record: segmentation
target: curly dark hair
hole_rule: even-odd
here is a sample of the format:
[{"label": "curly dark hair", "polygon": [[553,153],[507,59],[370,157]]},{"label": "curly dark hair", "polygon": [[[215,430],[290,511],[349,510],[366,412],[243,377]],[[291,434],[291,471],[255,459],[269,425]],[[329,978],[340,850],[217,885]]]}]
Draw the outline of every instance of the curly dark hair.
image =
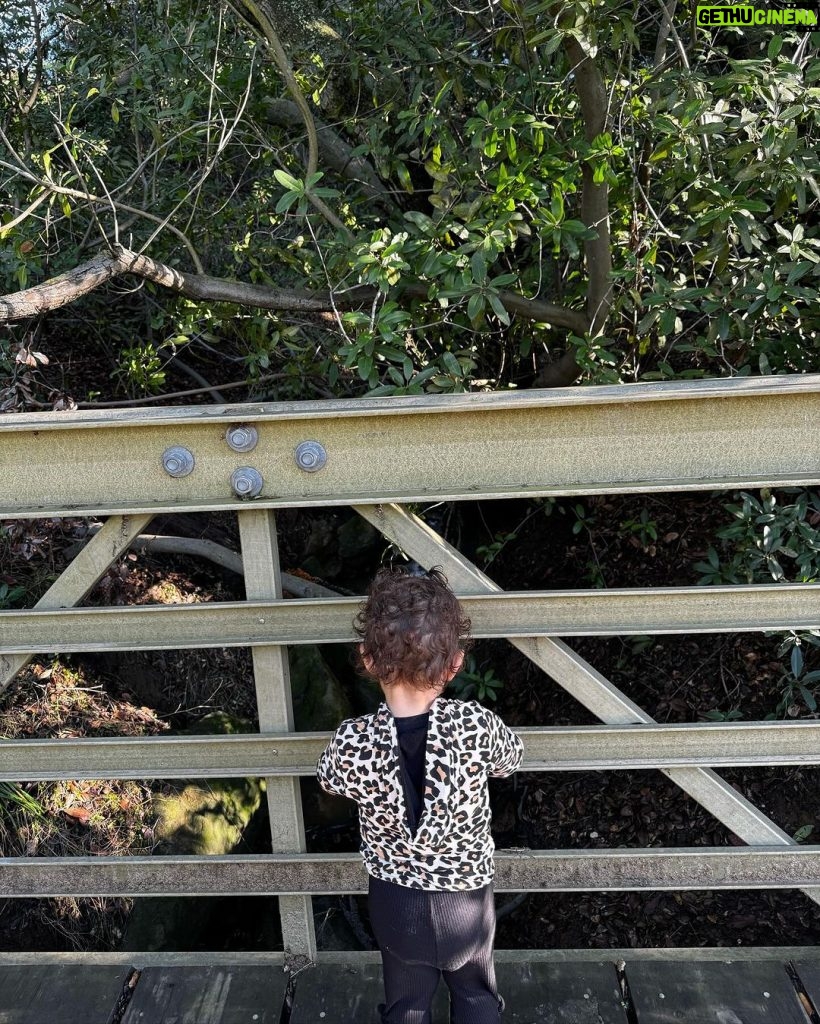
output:
[{"label": "curly dark hair", "polygon": [[354,621],[354,629],[362,640],[356,656],[359,669],[387,686],[400,681],[421,690],[438,688],[451,671],[460,651],[466,651],[470,645],[470,623],[440,568],[435,567],[422,577],[413,576],[401,569],[384,568],[378,571],[369,588],[367,598]]}]

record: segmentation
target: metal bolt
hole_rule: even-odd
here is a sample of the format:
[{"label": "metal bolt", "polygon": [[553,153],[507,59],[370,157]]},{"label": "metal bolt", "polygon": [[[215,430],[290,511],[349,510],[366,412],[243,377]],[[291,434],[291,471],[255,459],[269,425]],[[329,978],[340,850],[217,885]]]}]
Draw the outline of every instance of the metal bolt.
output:
[{"label": "metal bolt", "polygon": [[304,441],[298,445],[295,451],[295,460],[298,467],[307,472],[316,472],[320,470],[325,466],[327,459],[327,455],[323,446],[318,441]]},{"label": "metal bolt", "polygon": [[195,462],[193,454],[187,448],[180,446],[171,446],[165,450],[162,456],[162,463],[163,467],[168,474],[175,478],[181,478],[190,474],[194,468]]},{"label": "metal bolt", "polygon": [[255,468],[249,467],[240,467],[235,470],[231,476],[231,485],[236,495],[241,498],[255,498],[261,493],[264,482],[262,476]]},{"label": "metal bolt", "polygon": [[255,427],[246,425],[237,425],[229,428],[226,433],[226,439],[227,443],[231,449],[237,452],[247,452],[252,450],[257,446],[258,440],[258,432]]}]

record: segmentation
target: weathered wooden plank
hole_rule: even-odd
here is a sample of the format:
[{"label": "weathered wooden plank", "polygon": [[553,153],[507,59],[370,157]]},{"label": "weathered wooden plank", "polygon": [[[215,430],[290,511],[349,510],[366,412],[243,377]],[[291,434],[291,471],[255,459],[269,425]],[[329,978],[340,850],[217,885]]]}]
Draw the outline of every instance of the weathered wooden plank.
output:
[{"label": "weathered wooden plank", "polygon": [[21,967],[0,965],[0,1024],[110,1024],[114,1015],[114,1011],[132,972],[132,967],[123,965],[59,965]]},{"label": "weathered wooden plank", "polygon": [[[372,964],[355,965],[321,965],[304,972],[297,977],[290,1024],[373,1024],[378,1018],[376,1006],[384,1001],[384,995],[381,966]],[[447,1024],[449,1001],[445,985],[441,981],[434,997],[432,1024]]]},{"label": "weathered wooden plank", "polygon": [[[650,947],[592,949],[512,949],[496,948],[495,955],[496,964],[551,963],[582,963],[599,962],[603,957],[612,962],[629,958],[630,962],[666,960],[683,961],[725,961],[730,954],[733,961],[754,963],[764,960],[792,961],[803,966],[820,965],[817,946],[739,947],[729,949],[725,947]],[[138,970],[151,966],[167,967],[244,966],[282,967],[285,955],[280,951],[161,951],[35,952],[17,950],[0,953],[0,966],[20,968],[48,966],[71,966],[132,965]],[[380,954],[374,950],[319,950],[317,957],[319,965],[351,966],[376,965],[380,964]]]},{"label": "weathered wooden plank", "polygon": [[691,963],[671,960],[662,962],[626,963],[626,974],[630,995],[640,1024],[779,1024],[809,1024],[809,1017],[804,1013],[783,961]]},{"label": "weathered wooden plank", "polygon": [[[561,640],[538,636],[511,638],[510,642],[604,722],[650,724],[654,720],[650,716]],[[501,588],[417,517],[394,505],[359,506],[356,511],[423,566],[443,565],[453,586],[459,594],[497,593]],[[662,769],[668,777],[747,843],[764,845],[772,843],[794,846],[797,842],[711,769],[680,767]],[[820,890],[804,890],[809,898],[820,904]]]},{"label": "weathered wooden plank", "polygon": [[[816,375],[762,382],[715,381],[684,385],[629,385],[510,394],[378,399],[150,411],[28,414],[0,417],[0,464],[5,468],[1,517],[111,512],[148,512],[242,507],[230,484],[231,473],[241,465],[257,468],[265,482],[258,504],[265,507],[555,494],[602,493],[820,482],[814,426],[820,419],[820,384]],[[192,451],[196,465],[188,477],[172,478],[161,467],[162,452],[177,444]],[[260,434],[254,451],[238,455],[224,441],[229,424],[253,422]],[[325,468],[311,474],[297,467],[293,453],[306,440],[319,441],[328,452]],[[53,473],[55,465],[71,465],[72,473]]]},{"label": "weathered wooden plank", "polygon": [[147,967],[141,974],[132,999],[122,1020],[122,1024],[268,1024],[279,1024],[282,1012],[287,978],[281,966],[211,966],[195,967],[167,966]]},{"label": "weathered wooden plank", "polygon": [[622,1004],[616,969],[613,962],[553,963],[524,962],[517,964],[501,963],[497,965],[498,988],[506,1003],[504,1020],[510,1024],[627,1024],[626,1010]]},{"label": "weathered wooden plank", "polygon": [[789,956],[804,991],[816,1011],[820,1010],[820,962],[817,958],[817,947],[810,952],[798,953],[794,956]]},{"label": "weathered wooden plank", "polygon": [[[35,607],[43,609],[62,608],[78,604],[96,584],[115,559],[125,552],[134,539],[146,528],[152,517],[148,515],[111,516],[102,527],[36,603]],[[31,655],[22,654],[0,655],[0,692],[10,683],[15,676],[30,660]]]},{"label": "weathered wooden plank", "polygon": [[[246,593],[248,599],[282,599],[282,592],[275,512],[259,509],[248,509],[238,513]],[[260,731],[294,731],[294,722],[287,647],[267,644],[253,648],[254,677]],[[306,844],[299,781],[297,777],[267,777],[266,792],[273,852],[305,852]],[[291,953],[314,957],[317,951],[311,897],[281,896],[279,905],[284,947]]]},{"label": "weathered wooden plank", "polygon": [[[0,897],[57,896],[272,895],[337,894],[366,892],[366,878],[359,853],[337,854],[293,854],[208,856],[0,858]],[[820,885],[820,847],[751,846],[747,847],[705,847],[568,850],[497,851],[496,856],[496,891],[570,891],[789,888]]]},{"label": "weathered wooden plank", "polygon": [[[311,776],[330,734],[323,732],[263,735],[138,737],[57,739],[11,739],[0,742],[0,779],[7,781],[35,781],[92,778],[210,778],[290,775]],[[820,765],[820,721],[778,722],[661,724],[622,726],[579,726],[516,728],[524,744],[523,771],[564,771],[642,769],[700,765],[741,766]]]},{"label": "weathered wooden plank", "polygon": [[[753,631],[820,628],[820,584],[763,585],[763,586],[622,589],[603,591],[512,592],[462,596],[462,601],[476,637],[535,637]],[[354,641],[352,622],[362,598],[291,600],[258,600],[177,606],[102,607],[58,610],[20,610],[0,612],[0,652],[34,652],[58,650],[62,652],[274,645]]]}]

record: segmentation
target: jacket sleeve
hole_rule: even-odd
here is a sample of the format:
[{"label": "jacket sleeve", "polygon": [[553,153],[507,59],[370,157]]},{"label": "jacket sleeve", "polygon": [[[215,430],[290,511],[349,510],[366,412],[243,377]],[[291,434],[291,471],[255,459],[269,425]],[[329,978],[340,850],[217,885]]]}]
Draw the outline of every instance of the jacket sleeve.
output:
[{"label": "jacket sleeve", "polygon": [[338,795],[347,796],[345,780],[341,771],[338,753],[339,737],[342,726],[340,726],[321,755],[317,764],[317,777],[321,787],[327,792]]},{"label": "jacket sleeve", "polygon": [[486,725],[489,735],[489,754],[488,775],[495,777],[503,777],[511,775],[520,767],[523,759],[523,744],[520,738],[493,712],[486,709]]}]

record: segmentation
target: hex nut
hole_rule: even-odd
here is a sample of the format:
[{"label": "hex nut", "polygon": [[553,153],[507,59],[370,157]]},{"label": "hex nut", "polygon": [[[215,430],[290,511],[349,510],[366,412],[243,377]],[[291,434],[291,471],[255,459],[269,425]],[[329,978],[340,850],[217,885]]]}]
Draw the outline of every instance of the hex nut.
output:
[{"label": "hex nut", "polygon": [[263,489],[264,482],[260,473],[254,467],[239,467],[232,474],[230,480],[233,491],[240,499],[251,499],[257,497]]},{"label": "hex nut", "polygon": [[195,460],[193,455],[190,450],[182,446],[171,446],[164,451],[162,457],[162,463],[163,467],[168,474],[175,478],[181,478],[187,476],[193,471],[195,464]]},{"label": "hex nut", "polygon": [[327,461],[327,454],[322,444],[317,441],[310,440],[299,443],[295,451],[295,460],[298,467],[306,472],[316,472],[322,469],[325,465]]},{"label": "hex nut", "polygon": [[225,438],[227,443],[231,449],[237,452],[248,452],[253,450],[258,444],[258,432],[255,427],[247,425],[233,425],[226,432]]}]

